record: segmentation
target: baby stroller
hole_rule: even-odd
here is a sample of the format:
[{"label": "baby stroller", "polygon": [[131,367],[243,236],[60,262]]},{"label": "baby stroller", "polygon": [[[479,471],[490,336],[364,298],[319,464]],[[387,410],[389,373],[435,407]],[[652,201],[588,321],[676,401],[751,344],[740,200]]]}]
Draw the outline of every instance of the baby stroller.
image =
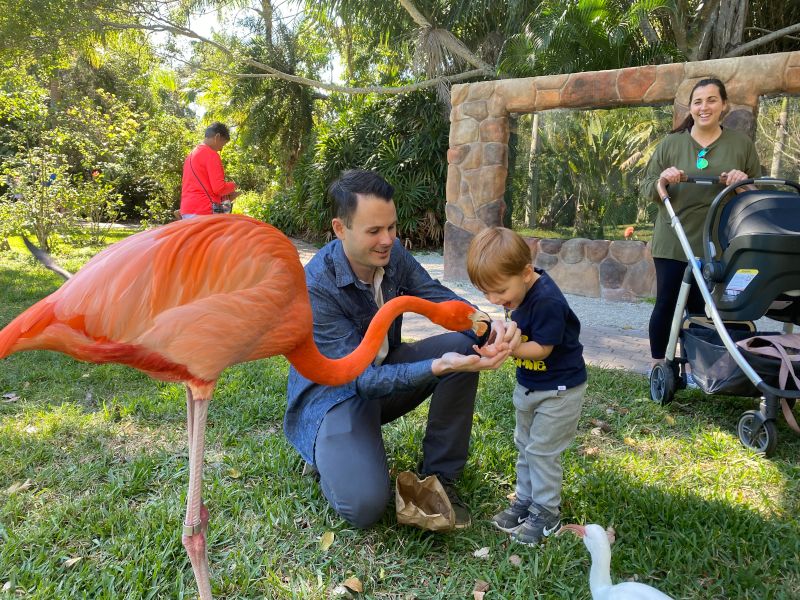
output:
[{"label": "baby stroller", "polygon": [[[726,187],[715,198],[708,212],[703,229],[703,258],[695,258],[682,226],[670,203],[665,179],[658,181],[658,190],[688,261],[674,313],[665,359],[654,366],[650,375],[650,395],[652,400],[662,405],[671,401],[676,391],[687,386],[687,363],[693,380],[704,394],[761,397],[760,408],[742,413],[736,431],[742,444],[769,457],[777,446],[776,418],[782,409],[791,427],[797,427],[791,411],[800,392],[790,379],[783,390],[778,387],[781,361],[749,352],[739,347],[736,342],[757,336],[775,335],[779,332],[757,333],[754,321],[764,316],[784,323],[784,330],[800,323],[800,185],[790,181],[765,178],[746,180]],[[706,315],[684,315],[692,279],[697,282],[705,303]],[[687,178],[686,182],[701,185],[721,184],[720,178]],[[756,188],[734,195],[732,190],[749,184]],[[675,356],[679,340],[681,353]],[[793,189],[781,192],[780,187]]]}]

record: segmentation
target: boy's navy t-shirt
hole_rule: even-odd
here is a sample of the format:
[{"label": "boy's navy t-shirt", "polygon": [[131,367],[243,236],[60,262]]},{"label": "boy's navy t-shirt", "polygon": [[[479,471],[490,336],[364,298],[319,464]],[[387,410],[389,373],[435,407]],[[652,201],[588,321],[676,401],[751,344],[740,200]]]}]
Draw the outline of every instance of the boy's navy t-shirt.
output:
[{"label": "boy's navy t-shirt", "polygon": [[544,270],[535,269],[539,277],[526,295],[520,306],[512,312],[511,317],[521,330],[522,342],[534,341],[542,345],[553,345],[552,353],[545,359],[537,361],[526,359],[515,358],[517,382],[530,390],[547,390],[568,389],[584,383],[587,379],[585,364],[583,358],[583,346],[579,341],[580,323],[560,289]]}]

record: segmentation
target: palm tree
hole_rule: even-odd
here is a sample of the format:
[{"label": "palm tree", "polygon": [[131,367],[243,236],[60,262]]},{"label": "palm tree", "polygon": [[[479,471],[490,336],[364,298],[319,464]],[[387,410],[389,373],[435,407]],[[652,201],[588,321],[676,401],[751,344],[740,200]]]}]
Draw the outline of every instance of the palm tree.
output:
[{"label": "palm tree", "polygon": [[568,2],[549,0],[542,3],[540,11],[529,16],[522,31],[509,39],[500,58],[501,71],[518,77],[610,69],[674,61],[679,56],[674,46],[661,42],[649,43],[643,34],[641,24],[644,17],[666,10],[671,0],[639,0],[631,4],[617,0],[572,0]]}]

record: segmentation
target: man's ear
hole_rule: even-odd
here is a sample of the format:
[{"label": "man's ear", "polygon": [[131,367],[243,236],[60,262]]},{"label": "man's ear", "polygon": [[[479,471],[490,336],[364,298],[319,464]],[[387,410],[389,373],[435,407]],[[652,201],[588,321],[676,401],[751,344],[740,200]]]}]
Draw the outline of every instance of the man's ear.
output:
[{"label": "man's ear", "polygon": [[338,239],[343,240],[346,228],[344,223],[339,217],[332,219],[332,226],[334,233]]}]

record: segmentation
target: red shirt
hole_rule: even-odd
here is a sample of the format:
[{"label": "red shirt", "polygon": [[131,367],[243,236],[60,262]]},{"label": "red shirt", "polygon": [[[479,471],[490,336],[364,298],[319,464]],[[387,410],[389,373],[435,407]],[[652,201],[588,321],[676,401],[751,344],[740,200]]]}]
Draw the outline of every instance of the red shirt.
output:
[{"label": "red shirt", "polygon": [[219,203],[222,196],[232,193],[236,188],[235,182],[225,182],[221,158],[217,152],[202,142],[190,152],[185,162],[183,172],[180,210],[181,214],[196,214],[201,215],[212,214],[211,202]]}]

